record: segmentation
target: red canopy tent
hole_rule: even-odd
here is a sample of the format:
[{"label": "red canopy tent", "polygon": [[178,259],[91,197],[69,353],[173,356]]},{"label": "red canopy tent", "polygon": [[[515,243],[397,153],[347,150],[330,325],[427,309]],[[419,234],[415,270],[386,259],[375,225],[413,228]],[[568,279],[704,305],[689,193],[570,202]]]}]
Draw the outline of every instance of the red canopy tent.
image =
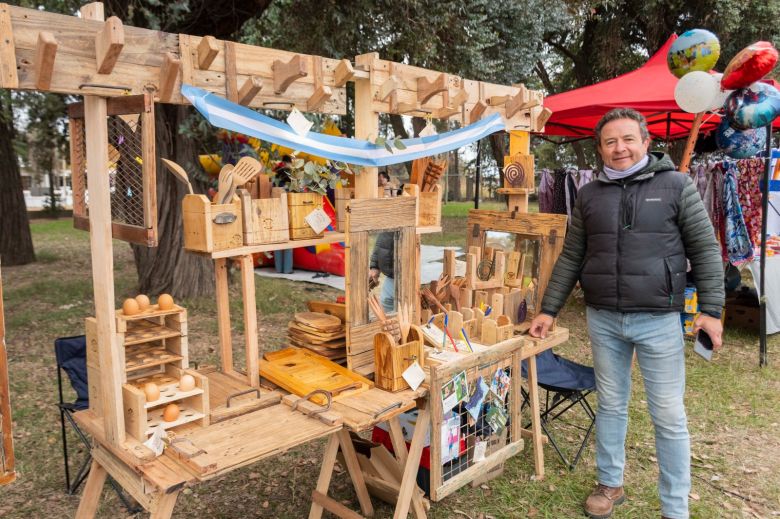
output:
[{"label": "red canopy tent", "polygon": [[[678,80],[667,68],[667,53],[677,36],[673,34],[661,48],[642,67],[613,79],[545,98],[544,105],[554,112],[546,124],[544,134],[575,137],[591,137],[596,123],[609,110],[619,107],[630,107],[639,111],[648,119],[648,128],[653,138],[663,140],[683,138],[689,135],[695,114],[686,113],[679,108],[674,98],[674,90]],[[703,116],[700,132],[707,132],[717,127],[721,118],[716,114],[708,113]],[[777,82],[767,80],[777,87]],[[776,120],[773,125],[778,126],[780,121]]]}]

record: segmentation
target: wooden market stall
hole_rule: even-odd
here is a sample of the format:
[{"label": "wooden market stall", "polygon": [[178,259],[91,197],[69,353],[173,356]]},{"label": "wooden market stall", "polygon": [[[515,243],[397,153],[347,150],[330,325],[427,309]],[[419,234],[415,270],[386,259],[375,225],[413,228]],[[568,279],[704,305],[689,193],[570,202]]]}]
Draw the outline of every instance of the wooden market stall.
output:
[{"label": "wooden market stall", "polygon": [[[407,327],[420,323],[419,234],[441,230],[420,215],[440,215],[440,200],[427,196],[434,207],[422,207],[424,196],[377,198],[377,168],[367,167],[355,178],[353,197],[340,205],[345,228],[313,238],[290,241],[286,226],[265,233],[274,219],[262,215],[293,204],[281,194],[260,201],[240,191],[220,205],[192,193],[183,200],[185,247],[215,261],[220,368],[191,369],[188,349],[186,308],[161,303],[135,316],[115,309],[112,237],[153,247],[157,244],[156,155],[154,147],[154,103],[186,104],[180,86],[190,84],[252,108],[292,109],[329,114],[346,114],[346,83],[354,82],[356,139],[377,136],[380,113],[430,116],[470,124],[491,113],[500,113],[512,135],[509,163],[518,164],[506,187],[511,211],[505,214],[474,213],[475,224],[520,234],[543,243],[535,293],[540,296],[563,240],[564,227],[526,214],[528,196],[533,190],[533,161],[528,148],[528,132],[540,130],[551,113],[542,106],[542,94],[521,86],[495,85],[380,59],[376,52],[339,60],[192,36],[124,26],[115,16],[105,20],[102,3],[82,6],[80,18],[0,4],[0,85],[4,87],[83,95],[84,102],[70,109],[75,226],[89,230],[96,316],[87,319],[90,408],[75,417],[93,438],[93,463],[76,516],[93,517],[108,474],[156,518],[170,517],[180,490],[319,438],[329,438],[309,517],[320,517],[324,509],[342,517],[359,517],[326,494],[339,450],[356,491],[363,516],[374,514],[369,491],[395,503],[395,517],[426,517],[426,502],[415,481],[426,432],[442,424],[440,391],[456,368],[478,377],[485,363],[513,372],[515,390],[507,403],[513,417],[508,437],[481,462],[469,456],[467,468],[448,479],[437,462],[441,446],[432,441],[432,499],[438,499],[495,469],[522,448],[524,437],[533,439],[537,477],[544,476],[534,355],[567,339],[562,328],[545,341],[514,336],[524,323],[516,323],[503,340],[472,355],[432,362],[423,386],[392,391],[366,378],[388,367],[377,363],[375,338],[385,332],[381,319],[371,318],[367,302],[368,232],[394,232],[397,264],[402,264],[396,294]],[[343,241],[347,243],[346,336],[347,369],[295,348],[260,355],[252,253]],[[395,455],[384,472],[369,468],[355,451],[350,433],[366,432],[382,422],[388,426]],[[234,365],[227,272],[229,259],[239,265],[243,307],[245,370]],[[528,359],[533,430],[521,430],[519,394],[521,360]],[[400,414],[418,408],[417,424],[408,453],[399,421]],[[120,170],[113,182],[127,183],[138,196],[122,200],[102,166],[110,161]],[[144,443],[161,430],[175,433],[159,457]],[[112,145],[119,131],[132,138],[135,154],[128,155]],[[143,388],[153,380],[162,394],[150,401]],[[479,232],[470,227],[470,245],[484,253]],[[492,290],[491,299],[506,288],[500,281],[495,285],[468,288]],[[180,413],[168,421],[165,406],[176,403]],[[183,388],[183,374],[193,378],[192,386]],[[405,341],[390,335],[387,344]],[[379,216],[393,213],[393,222]]]}]

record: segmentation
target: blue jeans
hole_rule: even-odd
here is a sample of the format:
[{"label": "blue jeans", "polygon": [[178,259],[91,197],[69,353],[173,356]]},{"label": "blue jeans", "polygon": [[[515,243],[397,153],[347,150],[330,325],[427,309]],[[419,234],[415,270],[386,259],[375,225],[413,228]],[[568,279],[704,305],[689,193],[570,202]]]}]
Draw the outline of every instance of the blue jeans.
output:
[{"label": "blue jeans", "polygon": [[387,313],[395,312],[395,287],[394,278],[384,276],[380,293],[380,301],[383,307],[383,310]]},{"label": "blue jeans", "polygon": [[632,358],[635,350],[643,379],[649,410],[655,430],[656,455],[659,467],[659,487],[662,515],[675,519],[688,519],[688,495],[691,483],[690,468],[690,445],[684,402],[685,378],[684,345],[679,313],[620,313],[587,307],[589,333],[592,345],[598,402],[596,421],[597,466],[599,483],[612,487],[622,486],[625,461],[625,443],[628,420],[628,404],[630,399]]},{"label": "blue jeans", "polygon": [[293,272],[293,249],[286,249],[282,250],[278,250],[274,251],[274,257],[275,269],[277,273],[283,273],[288,274]]}]

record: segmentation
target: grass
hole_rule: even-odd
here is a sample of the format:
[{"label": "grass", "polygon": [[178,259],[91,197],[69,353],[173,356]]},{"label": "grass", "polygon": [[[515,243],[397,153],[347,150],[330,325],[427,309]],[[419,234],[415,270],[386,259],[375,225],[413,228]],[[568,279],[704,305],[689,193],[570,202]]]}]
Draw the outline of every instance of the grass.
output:
[{"label": "grass", "polygon": [[[0,489],[0,517],[17,518],[74,516],[79,497],[65,494],[60,444],[56,373],[52,344],[56,337],[82,333],[84,316],[94,315],[88,234],[73,229],[70,220],[36,221],[32,226],[38,264],[3,268],[3,276],[18,481]],[[709,365],[687,350],[687,405],[692,442],[693,484],[691,504],[692,518],[769,517],[780,513],[780,372],[774,367],[778,362],[780,334],[770,338],[770,368],[757,368],[757,334],[728,329],[725,349]],[[234,517],[295,518],[307,515],[310,491],[314,488],[324,443],[315,442],[184,491],[178,501],[174,517]],[[581,503],[595,481],[593,440],[575,472],[566,471],[551,449],[545,449],[547,476],[541,481],[532,480],[533,464],[528,449],[507,463],[503,476],[477,488],[465,488],[432,507],[428,517],[563,518],[582,516]],[[629,498],[612,517],[639,519],[660,517],[653,435],[639,373],[635,369],[627,444],[626,486]],[[256,283],[260,344],[271,350],[283,345],[287,320],[292,312],[303,309],[307,299],[334,297],[338,291],[316,285],[263,278]],[[179,302],[188,308],[190,357],[204,364],[217,362],[216,307],[213,298],[197,298]],[[570,328],[571,340],[556,351],[585,364],[591,364],[583,304],[573,297],[561,314],[561,324]],[[442,235],[424,235],[423,242],[464,245],[468,204],[445,204]],[[114,242],[114,255],[116,303],[135,294],[135,270],[128,244]],[[242,338],[240,293],[236,275],[230,286],[233,339],[237,344]],[[358,504],[345,471],[335,475],[332,484],[333,494],[352,508]],[[109,518],[126,516],[112,491],[105,490],[98,517]],[[571,446],[578,430],[556,425],[555,432]],[[393,516],[390,507],[375,501],[377,519]],[[79,447],[75,436],[70,444]]]}]

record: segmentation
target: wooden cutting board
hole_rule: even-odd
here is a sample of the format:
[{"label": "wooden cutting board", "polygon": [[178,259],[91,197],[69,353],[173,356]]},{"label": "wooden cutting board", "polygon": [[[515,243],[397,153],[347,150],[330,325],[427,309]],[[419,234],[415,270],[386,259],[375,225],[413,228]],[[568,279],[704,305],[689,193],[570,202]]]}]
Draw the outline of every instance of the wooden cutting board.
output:
[{"label": "wooden cutting board", "polygon": [[293,323],[288,324],[288,334],[294,334],[302,338],[309,338],[321,342],[326,342],[341,339],[345,339],[346,335],[345,331],[329,333],[312,332],[301,328]]},{"label": "wooden cutting board", "polygon": [[[334,393],[334,400],[342,396],[353,395],[374,387],[373,382],[309,350],[295,347],[291,347],[275,352],[265,352],[264,359],[260,359],[260,375],[277,385],[299,396],[303,396],[317,389],[322,389]],[[311,399],[320,404],[326,404],[326,399],[318,395]],[[351,389],[343,389],[353,385],[359,386]]]},{"label": "wooden cutting board", "polygon": [[330,330],[342,328],[342,320],[335,316],[317,312],[300,312],[295,314],[294,319],[298,323],[315,329],[324,330]]},{"label": "wooden cutting board", "polygon": [[307,303],[308,311],[322,313],[338,317],[342,322],[342,323],[346,321],[346,308],[344,303],[335,303],[323,301],[308,301]]}]

